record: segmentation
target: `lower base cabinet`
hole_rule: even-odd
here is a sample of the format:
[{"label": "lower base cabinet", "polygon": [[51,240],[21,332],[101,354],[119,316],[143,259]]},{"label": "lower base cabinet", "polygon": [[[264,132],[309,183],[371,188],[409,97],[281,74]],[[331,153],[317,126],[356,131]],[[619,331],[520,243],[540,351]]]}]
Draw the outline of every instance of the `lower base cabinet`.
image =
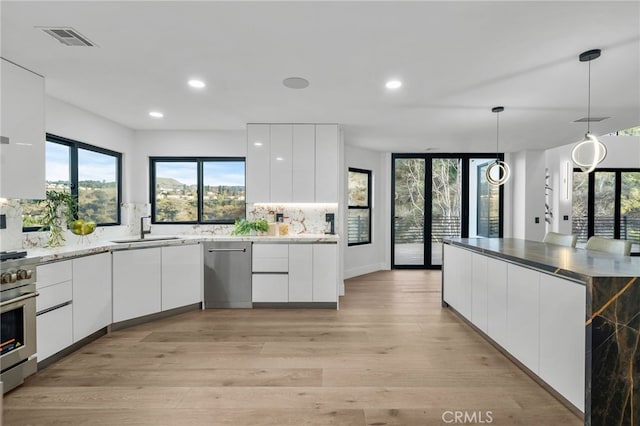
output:
[{"label": "lower base cabinet", "polygon": [[266,274],[252,274],[252,301],[260,303],[271,302],[289,302],[289,276],[285,274],[264,273]]},{"label": "lower base cabinet", "polygon": [[112,273],[111,256],[108,252],[74,259],[72,262],[73,278],[73,341],[76,342],[105,327],[112,323]]},{"label": "lower base cabinet", "polygon": [[73,319],[72,304],[38,315],[36,319],[37,346],[38,360],[40,362],[46,359],[73,344]]},{"label": "lower base cabinet", "polygon": [[154,248],[126,250],[113,252],[113,322],[119,322],[159,312],[161,308],[161,248]]},{"label": "lower base cabinet", "polygon": [[203,259],[202,248],[201,244],[191,245],[162,247],[161,272],[161,307],[162,311],[202,302],[202,287]]}]

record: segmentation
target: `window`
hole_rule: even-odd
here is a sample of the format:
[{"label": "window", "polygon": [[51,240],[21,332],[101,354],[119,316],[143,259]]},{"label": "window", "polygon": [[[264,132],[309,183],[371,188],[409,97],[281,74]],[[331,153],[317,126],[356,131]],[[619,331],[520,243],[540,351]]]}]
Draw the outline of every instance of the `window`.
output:
[{"label": "window", "polygon": [[152,223],[178,223],[233,224],[235,220],[245,218],[246,213],[245,196],[245,158],[158,157],[150,157],[150,196],[152,207]]},{"label": "window", "polygon": [[598,169],[587,175],[575,168],[573,176],[573,215],[572,232],[578,236],[578,242],[583,243],[592,235],[633,241],[632,254],[636,255],[640,254],[640,169]]},{"label": "window", "polygon": [[349,168],[348,175],[348,216],[347,220],[348,226],[348,246],[367,244],[371,243],[371,171],[352,168]]},{"label": "window", "polygon": [[[115,225],[120,225],[121,178],[121,164],[122,154],[58,136],[47,134],[45,146],[46,181],[46,189],[69,192],[75,196],[78,201],[78,210],[75,216],[86,221],[94,221],[98,226]],[[37,200],[22,200],[23,216],[23,230],[28,231],[39,230],[42,226],[43,213]]]}]

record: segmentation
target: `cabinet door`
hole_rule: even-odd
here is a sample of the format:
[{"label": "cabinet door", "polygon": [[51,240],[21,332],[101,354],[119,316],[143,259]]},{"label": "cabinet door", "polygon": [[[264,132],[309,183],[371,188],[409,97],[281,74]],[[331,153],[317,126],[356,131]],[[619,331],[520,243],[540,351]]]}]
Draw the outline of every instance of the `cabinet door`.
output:
[{"label": "cabinet door", "polygon": [[289,252],[288,245],[284,244],[258,244],[254,243],[252,249],[252,272],[265,272],[286,273],[289,269]]},{"label": "cabinet door", "polygon": [[269,180],[270,176],[270,126],[267,124],[249,124],[247,127],[247,146],[246,169],[246,197],[247,203],[266,202],[270,202],[270,184]]},{"label": "cabinet door", "polygon": [[510,264],[507,267],[508,286],[507,297],[507,350],[517,359],[537,375],[539,370],[539,282],[540,272]]},{"label": "cabinet door", "polygon": [[253,274],[252,279],[252,302],[288,302],[288,274]]},{"label": "cabinet door", "polygon": [[73,259],[73,340],[76,342],[87,336],[112,323],[112,304],[111,255],[106,253]]},{"label": "cabinet door", "polygon": [[562,279],[545,274],[540,274],[540,367],[539,374],[541,378],[559,392],[580,410],[584,411],[585,369],[585,343],[586,291],[585,285]]},{"label": "cabinet door", "polygon": [[5,198],[45,199],[45,136],[44,113],[44,78],[0,58],[1,93],[0,100],[1,104],[0,135],[4,138],[8,138],[8,143],[0,143],[0,197]]},{"label": "cabinet door", "polygon": [[315,202],[315,125],[311,124],[297,124],[293,126],[293,153],[292,176],[292,202]]},{"label": "cabinet door", "polygon": [[292,147],[293,129],[292,125],[277,124],[271,126],[271,149],[270,162],[271,166],[270,175],[270,186],[271,202],[292,202]]},{"label": "cabinet door", "polygon": [[488,278],[487,281],[487,334],[495,341],[502,346],[506,348],[507,344],[507,263],[496,259],[488,258],[487,263]]},{"label": "cabinet door", "polygon": [[488,307],[487,268],[487,257],[483,255],[472,253],[471,258],[471,320],[474,325],[487,334]]},{"label": "cabinet door", "polygon": [[113,253],[113,321],[117,322],[139,317],[149,314],[160,312],[161,308],[161,248],[157,248],[117,251]]},{"label": "cabinet door", "polygon": [[338,297],[337,266],[338,261],[337,252],[337,244],[313,244],[313,302],[337,302]]},{"label": "cabinet door", "polygon": [[467,319],[471,319],[471,252],[467,250],[445,244],[444,249],[443,270],[444,300]]},{"label": "cabinet door", "polygon": [[289,302],[313,302],[313,244],[289,244]]},{"label": "cabinet door", "polygon": [[68,347],[73,344],[73,328],[72,317],[73,319],[72,305],[68,305],[64,307],[36,316],[36,333],[38,361],[42,361],[47,358]]},{"label": "cabinet door", "polygon": [[192,245],[162,247],[162,311],[201,302],[202,288],[203,257],[200,244]]},{"label": "cabinet door", "polygon": [[331,124],[319,124],[315,126],[316,133],[315,154],[315,201],[319,203],[335,203],[339,201],[339,142],[338,126]]}]

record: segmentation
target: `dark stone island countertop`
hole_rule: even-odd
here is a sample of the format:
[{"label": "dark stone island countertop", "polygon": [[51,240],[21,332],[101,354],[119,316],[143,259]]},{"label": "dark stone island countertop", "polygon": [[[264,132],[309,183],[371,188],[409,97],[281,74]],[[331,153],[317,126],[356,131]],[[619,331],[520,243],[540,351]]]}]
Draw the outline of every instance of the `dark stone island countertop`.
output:
[{"label": "dark stone island countertop", "polygon": [[585,282],[591,278],[602,277],[633,277],[640,276],[640,257],[636,257],[617,255],[577,248],[573,248],[520,239],[508,238],[459,238],[444,240],[449,244],[463,247],[476,252],[540,270],[556,275]]}]

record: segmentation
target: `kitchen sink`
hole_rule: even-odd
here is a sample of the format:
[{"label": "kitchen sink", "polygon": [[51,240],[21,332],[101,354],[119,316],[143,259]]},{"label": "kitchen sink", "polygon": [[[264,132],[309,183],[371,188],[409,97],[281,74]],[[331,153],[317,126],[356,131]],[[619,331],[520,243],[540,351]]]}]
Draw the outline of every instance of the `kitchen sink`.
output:
[{"label": "kitchen sink", "polygon": [[172,237],[157,237],[137,238],[127,239],[117,240],[113,240],[110,242],[120,244],[125,244],[143,242],[152,242],[178,239],[180,237],[176,237],[174,236]]}]

